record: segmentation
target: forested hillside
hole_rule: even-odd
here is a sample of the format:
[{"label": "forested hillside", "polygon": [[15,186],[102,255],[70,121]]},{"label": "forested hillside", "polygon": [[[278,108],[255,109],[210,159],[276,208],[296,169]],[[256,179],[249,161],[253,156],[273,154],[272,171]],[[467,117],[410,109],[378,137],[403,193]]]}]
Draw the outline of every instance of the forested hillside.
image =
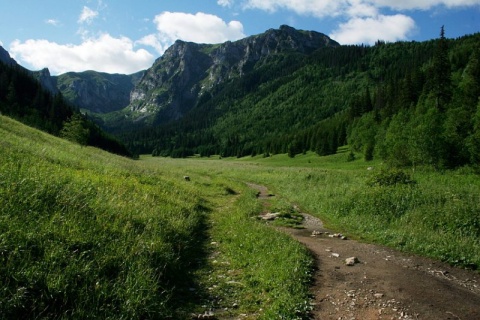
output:
[{"label": "forested hillside", "polygon": [[91,121],[80,114],[76,107],[66,101],[61,94],[54,94],[50,91],[44,88],[40,82],[33,76],[31,72],[16,64],[6,64],[0,60],[0,113],[18,120],[28,125],[58,136],[74,141],[83,145],[89,145],[101,148],[111,152],[123,155],[131,155],[125,146],[114,138],[105,133],[96,125]]},{"label": "forested hillside", "polygon": [[479,34],[471,35],[456,39],[447,39],[442,28],[440,38],[434,41],[386,43],[380,41],[374,46],[345,46],[321,48],[308,55],[296,53],[279,53],[270,57],[268,61],[239,78],[232,79],[204,94],[197,105],[183,118],[158,127],[123,133],[122,138],[133,152],[179,157],[197,154],[204,156],[219,154],[223,156],[287,153],[292,156],[310,150],[322,155],[334,153],[339,145],[350,144],[354,151],[362,151],[367,160],[379,157],[397,165],[428,165],[449,167],[478,162],[480,145],[480,118],[478,99],[480,95]]},{"label": "forested hillside", "polygon": [[440,39],[434,42],[430,59],[421,64],[414,60],[414,64],[400,77],[387,79],[378,83],[373,89],[368,101],[363,108],[351,109],[356,111],[352,113],[349,137],[349,143],[354,150],[363,150],[367,161],[375,156],[386,160],[391,164],[400,166],[411,165],[429,165],[437,168],[456,167],[468,164],[478,165],[480,160],[480,63],[480,34],[451,41],[445,39],[443,27]]}]

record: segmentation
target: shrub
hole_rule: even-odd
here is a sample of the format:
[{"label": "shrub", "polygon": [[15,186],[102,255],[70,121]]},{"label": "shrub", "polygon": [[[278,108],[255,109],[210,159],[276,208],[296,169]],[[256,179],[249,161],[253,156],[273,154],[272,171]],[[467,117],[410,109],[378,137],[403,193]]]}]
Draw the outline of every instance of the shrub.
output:
[{"label": "shrub", "polygon": [[371,186],[393,186],[398,184],[407,185],[414,184],[417,182],[412,179],[411,175],[402,170],[396,169],[390,168],[392,169],[383,169],[368,180],[367,184]]},{"label": "shrub", "polygon": [[347,162],[351,162],[356,160],[356,157],[353,151],[350,151],[347,156]]}]

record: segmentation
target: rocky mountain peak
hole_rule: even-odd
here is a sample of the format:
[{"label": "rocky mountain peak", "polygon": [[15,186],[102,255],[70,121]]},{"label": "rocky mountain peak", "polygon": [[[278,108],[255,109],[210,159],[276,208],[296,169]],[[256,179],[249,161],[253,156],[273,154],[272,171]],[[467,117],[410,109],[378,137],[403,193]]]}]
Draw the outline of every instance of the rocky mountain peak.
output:
[{"label": "rocky mountain peak", "polygon": [[33,72],[33,74],[46,90],[47,90],[53,94],[57,94],[59,92],[55,79],[52,77],[48,68],[41,69],[43,70]]},{"label": "rocky mountain peak", "polygon": [[0,61],[4,63],[5,64],[12,66],[17,64],[15,60],[9,55],[8,51],[6,51],[1,45],[0,48]]}]

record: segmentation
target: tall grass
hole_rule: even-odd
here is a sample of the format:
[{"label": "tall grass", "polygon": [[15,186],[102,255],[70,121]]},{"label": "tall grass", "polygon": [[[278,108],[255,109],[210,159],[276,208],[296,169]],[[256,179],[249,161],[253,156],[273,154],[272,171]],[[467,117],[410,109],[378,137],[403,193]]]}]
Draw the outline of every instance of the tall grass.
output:
[{"label": "tall grass", "polygon": [[[208,291],[203,293],[203,305],[214,310],[220,319],[237,317],[241,314],[247,315],[247,319],[307,319],[310,303],[308,292],[313,266],[313,259],[305,248],[286,235],[258,221],[255,217],[264,209],[256,197],[256,191],[247,186],[248,176],[244,170],[248,171],[250,166],[226,161],[196,160],[179,160],[145,157],[141,160],[156,165],[162,164],[166,170],[176,169],[186,173],[191,177],[191,184],[195,189],[203,191],[213,209],[209,216],[209,239],[212,256],[201,278],[199,290]],[[196,307],[200,312],[206,309]]]},{"label": "tall grass", "polygon": [[4,319],[31,318],[83,319],[87,318],[120,319],[164,318],[174,314],[176,288],[189,285],[194,257],[200,253],[206,208],[198,193],[182,184],[181,179],[156,172],[154,168],[142,167],[130,160],[110,155],[94,149],[77,146],[27,128],[2,116],[0,120],[0,250],[0,314]]},{"label": "tall grass", "polygon": [[246,313],[256,313],[258,319],[299,319],[306,316],[309,306],[308,289],[312,267],[312,259],[305,248],[298,243],[292,241],[290,237],[258,222],[254,218],[261,209],[255,198],[255,190],[245,190],[237,199],[233,207],[226,211],[220,211],[215,218],[217,224],[212,231],[212,238],[218,241],[221,250],[224,254],[230,270],[236,270],[236,276],[232,277],[231,281],[238,281],[236,296],[241,301],[240,305]]}]

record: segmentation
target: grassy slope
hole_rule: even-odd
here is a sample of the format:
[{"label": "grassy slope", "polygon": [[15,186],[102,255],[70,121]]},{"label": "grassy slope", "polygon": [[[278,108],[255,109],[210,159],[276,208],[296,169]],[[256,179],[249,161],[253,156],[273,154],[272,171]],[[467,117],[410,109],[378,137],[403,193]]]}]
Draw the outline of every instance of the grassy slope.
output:
[{"label": "grassy slope", "polygon": [[172,312],[171,299],[174,287],[183,279],[188,280],[189,255],[199,238],[205,211],[199,194],[173,180],[174,176],[162,176],[152,168],[142,167],[127,159],[111,155],[96,149],[81,147],[24,126],[2,116],[0,122],[0,231],[1,314],[7,318],[26,317],[61,317],[84,318],[95,316],[103,318],[119,318],[164,317]]},{"label": "grassy slope", "polygon": [[[226,317],[246,313],[252,318],[270,318],[279,316],[292,320],[308,308],[307,290],[310,268],[310,258],[301,246],[250,218],[260,209],[253,192],[241,183],[197,163],[152,158],[136,161],[112,155],[90,147],[82,147],[29,128],[8,118],[0,116],[0,261],[0,314],[7,318],[57,318],[80,319],[96,317],[107,319],[174,318],[189,318],[189,312],[204,312],[204,306],[220,308]],[[183,181],[184,174],[191,175],[192,182]],[[206,259],[210,251],[216,259]]]}]

